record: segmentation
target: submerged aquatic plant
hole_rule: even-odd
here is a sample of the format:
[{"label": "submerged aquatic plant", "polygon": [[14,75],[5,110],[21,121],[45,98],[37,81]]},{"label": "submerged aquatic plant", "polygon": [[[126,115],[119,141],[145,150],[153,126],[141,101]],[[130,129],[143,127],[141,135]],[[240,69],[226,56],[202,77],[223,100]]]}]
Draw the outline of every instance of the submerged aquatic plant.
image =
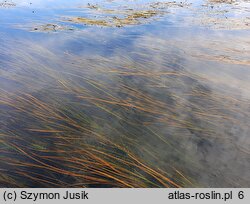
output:
[{"label": "submerged aquatic plant", "polygon": [[[176,187],[195,186],[199,185],[191,175],[200,172],[212,171],[205,168],[196,160],[195,151],[189,150],[196,143],[201,155],[205,154],[212,145],[214,140],[221,145],[227,140],[233,139],[226,134],[223,124],[243,128],[247,127],[244,121],[244,106],[247,107],[248,102],[213,91],[213,93],[201,83],[205,78],[199,75],[186,71],[175,57],[170,58],[166,56],[168,52],[164,52],[165,59],[171,59],[171,65],[156,69],[150,69],[158,62],[150,59],[145,62],[145,55],[141,52],[134,52],[131,57],[127,56],[123,59],[104,58],[100,56],[88,59],[64,52],[63,58],[55,54],[46,48],[31,44],[24,52],[21,45],[15,47],[15,52],[6,44],[4,53],[12,52],[10,60],[6,65],[9,69],[0,68],[2,81],[0,92],[0,100],[1,130],[0,134],[1,170],[0,180],[1,186],[14,187],[58,187],[63,186],[74,187]],[[134,64],[133,56],[140,60]],[[225,182],[234,183],[225,177]],[[243,154],[248,149],[241,148]],[[145,49],[138,44],[139,50]]]},{"label": "submerged aquatic plant", "polygon": [[[91,78],[92,73],[89,69],[93,64],[86,61],[84,67],[81,66],[82,62],[79,58],[76,65],[72,65],[69,61],[75,61],[75,56],[69,56],[65,65],[67,69],[56,70],[50,65],[46,65],[38,59],[32,60],[32,55],[17,48],[13,54],[10,62],[12,71],[3,69],[1,76],[9,83],[17,83],[19,88],[10,90],[4,86],[0,88],[1,126],[0,142],[1,160],[1,175],[0,180],[1,186],[14,187],[34,186],[57,187],[63,186],[74,187],[183,187],[187,183],[192,183],[180,171],[171,169],[172,173],[167,173],[160,168],[156,168],[141,158],[139,148],[144,148],[137,136],[144,133],[137,132],[144,126],[135,116],[135,121],[125,118],[130,115],[134,111],[151,114],[162,114],[157,110],[151,109],[158,103],[149,96],[144,101],[140,92],[125,86],[119,91],[135,97],[132,101],[125,98],[123,99],[111,92],[109,85]],[[56,61],[57,57],[51,52],[40,47],[35,47],[40,59],[44,57],[48,60]],[[123,130],[126,125],[129,132]],[[122,124],[114,125],[115,121]],[[129,74],[136,76],[137,72]],[[127,73],[114,73],[118,75]],[[171,177],[174,172],[175,178]],[[111,73],[107,70],[108,75]]]},{"label": "submerged aquatic plant", "polygon": [[[23,36],[17,39],[1,36],[0,45],[0,186],[5,187],[195,187],[199,186],[206,187],[241,187],[249,184],[248,173],[237,174],[238,170],[249,169],[249,164],[243,162],[250,155],[248,142],[249,128],[249,99],[238,90],[247,90],[249,84],[247,74],[244,81],[232,70],[236,64],[248,74],[244,66],[249,65],[247,45],[243,56],[241,51],[242,39],[236,42],[240,48],[228,44],[228,38],[222,40],[218,38],[211,42],[207,39],[188,39],[171,40],[154,36],[136,36],[132,44],[128,43],[126,35],[121,34],[119,39],[109,40],[110,30],[114,31],[116,26],[137,25],[166,12],[168,7],[181,8],[190,6],[185,3],[153,3],[142,9],[109,9],[101,8],[96,5],[88,5],[88,9],[110,16],[106,18],[72,17],[65,18],[70,23],[114,27],[99,35],[93,35],[99,28],[93,27],[77,34],[72,32],[70,37],[64,33],[55,33],[53,37],[46,32],[68,29],[59,23],[39,24],[32,31],[41,31],[47,33],[37,34],[45,41],[37,42],[34,36],[38,33],[30,33],[30,40],[24,40]],[[91,53],[95,46],[106,50]],[[243,87],[236,89],[230,85],[235,82]],[[202,65],[214,62],[207,71]],[[198,71],[194,69],[195,65],[200,67]],[[67,44],[69,39],[74,46]],[[212,74],[208,72],[210,70],[216,70]],[[231,171],[227,166],[233,167]]]}]

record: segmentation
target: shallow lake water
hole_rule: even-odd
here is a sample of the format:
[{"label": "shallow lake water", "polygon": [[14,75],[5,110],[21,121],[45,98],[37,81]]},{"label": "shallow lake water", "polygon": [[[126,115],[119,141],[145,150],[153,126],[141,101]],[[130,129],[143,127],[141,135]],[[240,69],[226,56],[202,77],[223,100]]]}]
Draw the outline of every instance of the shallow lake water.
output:
[{"label": "shallow lake water", "polygon": [[20,0],[0,1],[0,187],[250,187],[250,19],[250,0],[188,0],[184,1],[144,0],[97,0],[93,1],[79,0],[34,0],[26,1]]}]

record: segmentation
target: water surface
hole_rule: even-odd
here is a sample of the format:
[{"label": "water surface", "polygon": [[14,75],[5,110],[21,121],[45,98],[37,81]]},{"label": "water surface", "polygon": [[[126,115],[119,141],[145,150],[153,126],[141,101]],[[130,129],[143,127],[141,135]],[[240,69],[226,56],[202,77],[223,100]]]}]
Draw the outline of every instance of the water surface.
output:
[{"label": "water surface", "polygon": [[136,0],[132,1],[114,0],[85,1],[47,0],[14,1],[0,1],[0,171],[0,187],[249,187],[250,181],[250,52],[250,2],[246,0],[224,1],[201,0],[173,1]]}]

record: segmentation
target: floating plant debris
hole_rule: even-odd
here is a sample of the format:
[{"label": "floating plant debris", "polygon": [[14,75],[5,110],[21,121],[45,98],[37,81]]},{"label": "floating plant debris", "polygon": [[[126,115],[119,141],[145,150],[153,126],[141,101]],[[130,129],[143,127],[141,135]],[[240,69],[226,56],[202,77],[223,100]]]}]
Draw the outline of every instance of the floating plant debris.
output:
[{"label": "floating plant debris", "polygon": [[[117,27],[121,27],[129,25],[135,25],[143,23],[147,19],[149,19],[155,16],[160,14],[162,12],[152,10],[138,11],[130,11],[125,13],[129,13],[123,16],[125,17],[119,17],[115,15],[111,16],[112,17],[107,17],[103,19],[102,18],[98,19],[94,19],[81,17],[77,17],[69,18],[68,21],[75,23],[82,23],[86,25],[92,25],[103,26],[112,27],[116,26]],[[110,9],[109,11],[105,11],[109,13],[109,14],[113,12]],[[114,13],[112,14],[116,14],[115,10]]]},{"label": "floating plant debris", "polygon": [[73,30],[73,28],[70,28],[68,27],[55,24],[46,24],[44,25],[34,26],[32,30],[34,31],[41,32],[55,32],[69,30]]},{"label": "floating plant debris", "polygon": [[98,20],[90,19],[82,17],[72,17],[74,18],[69,18],[68,21],[75,23],[80,23],[88,25],[92,25],[105,26],[110,26],[109,22],[108,22],[104,20]]},{"label": "floating plant debris", "polygon": [[0,2],[0,8],[3,7],[1,8],[6,8],[15,7],[16,5],[14,2],[10,1],[2,1],[4,2]]}]

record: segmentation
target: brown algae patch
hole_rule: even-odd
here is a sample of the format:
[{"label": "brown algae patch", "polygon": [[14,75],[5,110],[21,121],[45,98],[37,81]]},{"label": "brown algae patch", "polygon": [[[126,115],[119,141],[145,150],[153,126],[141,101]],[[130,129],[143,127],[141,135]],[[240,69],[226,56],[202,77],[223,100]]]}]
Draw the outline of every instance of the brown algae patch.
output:
[{"label": "brown algae patch", "polygon": [[73,30],[73,28],[71,28],[64,26],[55,24],[51,24],[49,23],[47,24],[36,26],[31,29],[32,31],[43,32],[54,32],[68,30]]},{"label": "brown algae patch", "polygon": [[175,1],[170,2],[155,2],[147,4],[138,4],[134,6],[129,5],[119,6],[111,8],[106,8],[98,4],[91,4],[89,3],[85,6],[81,6],[78,8],[85,8],[91,10],[94,17],[68,17],[67,20],[76,23],[83,23],[86,25],[92,25],[112,27],[122,27],[130,25],[135,25],[144,24],[149,22],[149,20],[154,20],[156,16],[161,16],[169,12],[167,9],[171,7],[186,7],[191,4],[184,2],[179,3]]},{"label": "brown algae patch", "polygon": [[187,8],[192,4],[185,1],[181,2],[173,1],[167,1],[165,2],[154,2],[143,4],[137,4],[133,6],[131,5],[116,6],[112,8],[107,8],[98,4],[92,4],[88,3],[86,6],[81,6],[78,8],[83,8],[90,9],[95,17],[69,17],[68,21],[76,23],[83,23],[86,25],[92,25],[112,27],[122,27],[131,25],[135,25],[144,24],[156,19],[154,17],[163,15],[169,13],[169,8]]},{"label": "brown algae patch", "polygon": [[156,9],[166,9],[170,7],[184,7],[186,8],[190,6],[191,4],[192,3],[183,2],[179,2],[174,1],[170,2],[155,2],[150,4],[149,6]]},{"label": "brown algae patch", "polygon": [[145,23],[145,19],[149,19],[159,14],[159,12],[150,10],[146,10],[148,11],[139,11],[132,13],[124,18],[113,17],[113,25],[118,27],[122,27],[128,25],[137,25],[143,23]]},{"label": "brown algae patch", "polygon": [[37,23],[19,24],[17,24],[13,25],[14,28],[28,31],[33,32],[42,32],[49,33],[65,31],[72,31],[76,29],[77,28],[67,25],[66,25],[55,23],[37,22]]},{"label": "brown algae patch", "polygon": [[243,18],[223,18],[209,17],[206,17],[202,18],[196,19],[197,23],[202,25],[207,26],[214,29],[223,30],[245,30],[250,29],[250,18],[247,17]]},{"label": "brown algae patch", "polygon": [[[123,5],[117,6],[110,8],[97,4],[92,4],[88,3],[87,5],[83,6],[78,6],[78,9],[85,8],[91,11],[90,15],[86,16],[62,16],[60,21],[73,24],[81,24],[90,26],[113,27],[122,27],[136,25],[145,24],[157,19],[165,14],[169,13],[168,8],[172,7],[175,8],[187,7],[192,4],[185,2],[181,2],[171,1],[169,2],[153,2],[145,4],[137,4],[133,6],[131,5]],[[74,29],[74,25],[68,27],[64,25],[51,23],[45,23],[47,24],[36,26],[37,27],[32,26],[28,26],[29,31],[44,32],[55,32],[59,31],[72,30]]]},{"label": "brown algae patch", "polygon": [[249,12],[249,1],[223,0],[208,0],[205,4],[201,4],[204,9],[197,10],[194,12],[198,15],[197,16],[196,18],[192,18],[190,22],[192,26],[193,24],[198,25],[204,27],[204,26],[210,28],[208,29],[223,30],[249,30],[250,28],[250,19],[248,14]]},{"label": "brown algae patch", "polygon": [[106,26],[111,26],[110,23],[104,20],[97,20],[88,18],[80,17],[74,17],[67,20],[74,23],[76,23],[88,25]]},{"label": "brown algae patch", "polygon": [[127,18],[131,18],[135,19],[142,18],[150,18],[158,14],[159,14],[159,12],[150,10],[146,11],[141,11],[135,12],[127,16]]},{"label": "brown algae patch", "polygon": [[[116,15],[110,16],[112,17],[107,17],[103,19],[96,19],[81,17],[73,17],[68,19],[68,21],[75,23],[88,25],[92,25],[108,27],[121,27],[129,25],[136,25],[147,22],[144,20],[149,19],[150,19],[155,16],[160,14],[161,12],[156,11],[152,10],[146,10],[142,11],[138,11],[128,12],[128,14],[123,17],[119,17]],[[113,10],[109,10],[110,13]]]},{"label": "brown algae patch", "polygon": [[232,4],[236,2],[235,0],[209,0],[210,3],[219,3]]},{"label": "brown algae patch", "polygon": [[[191,7],[192,3],[188,1],[165,1],[153,2],[142,5],[143,4],[137,4],[133,6],[129,5],[115,7],[112,9],[108,9],[98,4],[91,4],[89,3],[84,7],[93,11],[96,19],[88,18],[84,19],[85,24],[90,25],[97,25],[113,27],[122,27],[132,25],[144,24],[156,19],[152,17],[161,16],[170,12],[173,14],[169,9],[172,8],[176,9],[180,8],[184,8],[193,10],[193,12],[197,14],[198,18],[192,18],[189,23],[208,27],[212,29],[229,30],[238,30],[249,29],[250,23],[250,18],[242,15],[238,18],[227,16],[226,15],[228,12],[230,14],[232,9],[243,9],[236,0],[208,0],[201,6],[206,8],[204,12],[201,8],[197,10]],[[81,23],[78,20],[77,23]],[[186,20],[190,18],[187,17]]]}]

